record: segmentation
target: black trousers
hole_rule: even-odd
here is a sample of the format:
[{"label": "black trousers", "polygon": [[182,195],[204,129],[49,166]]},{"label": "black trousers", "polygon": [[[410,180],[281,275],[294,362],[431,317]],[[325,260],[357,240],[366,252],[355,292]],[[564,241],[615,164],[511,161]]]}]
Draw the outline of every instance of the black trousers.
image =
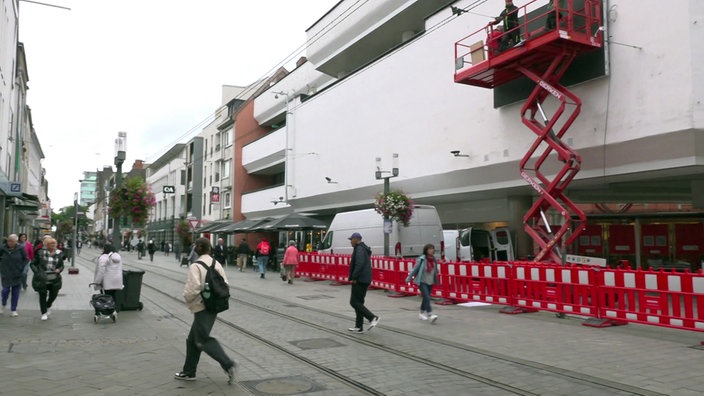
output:
[{"label": "black trousers", "polygon": [[229,358],[218,341],[209,335],[216,319],[217,315],[206,310],[194,313],[194,319],[186,343],[186,357],[182,372],[187,374],[195,376],[201,353],[204,352],[219,363],[222,368],[226,371],[235,364],[233,360]]},{"label": "black trousers", "polygon": [[352,284],[350,300],[350,304],[354,309],[356,314],[355,323],[355,327],[359,328],[363,328],[363,323],[365,318],[371,322],[376,316],[368,309],[364,305],[366,295],[369,284],[356,282]]},{"label": "black trousers", "polygon": [[39,297],[39,301],[41,314],[46,314],[47,310],[50,308],[57,297],[60,289],[57,284],[47,284],[46,288],[38,291]]}]

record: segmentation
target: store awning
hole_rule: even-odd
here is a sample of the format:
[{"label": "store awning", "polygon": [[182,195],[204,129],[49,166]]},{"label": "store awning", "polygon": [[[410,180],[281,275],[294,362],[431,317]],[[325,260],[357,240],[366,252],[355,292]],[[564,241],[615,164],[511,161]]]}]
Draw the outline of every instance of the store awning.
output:
[{"label": "store awning", "polygon": [[234,224],[232,220],[227,219],[225,220],[218,220],[212,221],[199,228],[194,231],[200,233],[209,232],[213,233],[218,232],[217,230],[223,227]]}]

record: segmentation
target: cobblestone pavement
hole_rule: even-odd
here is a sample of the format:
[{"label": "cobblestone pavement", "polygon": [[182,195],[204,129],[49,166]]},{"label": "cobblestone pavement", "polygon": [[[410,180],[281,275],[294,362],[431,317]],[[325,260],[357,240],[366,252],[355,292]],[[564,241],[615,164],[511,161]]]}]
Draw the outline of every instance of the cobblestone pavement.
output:
[{"label": "cobblestone pavement", "polygon": [[[10,317],[7,309],[0,317],[0,394],[17,395],[184,395],[296,394],[296,378],[289,378],[288,388],[266,387],[266,380],[276,377],[276,360],[260,356],[274,366],[262,371],[243,360],[238,384],[228,386],[226,376],[215,362],[205,357],[201,360],[197,382],[174,381],[173,372],[181,367],[185,354],[186,328],[167,320],[163,311],[146,304],[143,311],[120,311],[116,324],[107,319],[93,324],[93,311],[88,302],[93,291],[88,286],[93,277],[91,260],[98,255],[98,250],[84,249],[75,263],[80,272],[74,275],[64,274],[63,287],[47,321],[40,321],[37,294],[30,289],[21,293],[18,317]],[[472,307],[435,305],[435,312],[441,317],[435,326],[417,320],[418,297],[390,298],[383,290],[373,290],[367,295],[367,305],[382,318],[380,327],[403,329],[515,359],[522,359],[648,390],[653,394],[680,395],[704,394],[704,379],[697,375],[704,353],[699,347],[704,333],[675,330],[653,326],[631,325],[602,329],[581,326],[582,319],[574,317],[560,319],[549,313],[501,315],[497,306]],[[304,282],[297,279],[292,286],[281,282],[274,273],[262,280],[250,269],[241,273],[231,266],[226,269],[232,286],[284,299],[313,308],[347,315],[349,320],[340,319],[341,330],[352,325],[353,313],[348,304],[349,287],[333,286],[328,282]],[[149,267],[179,268],[175,257],[156,253],[154,262],[137,259],[134,253],[124,253],[125,268],[142,268],[146,270],[145,281],[158,282],[157,277],[149,278]],[[378,379],[399,380],[393,366],[380,364]],[[526,388],[539,384],[541,377],[526,379]],[[150,289],[143,288],[143,299],[157,298]],[[425,394],[443,394],[442,389],[424,389]],[[569,394],[569,390],[555,390],[550,394]],[[309,395],[330,394],[312,390]]]}]

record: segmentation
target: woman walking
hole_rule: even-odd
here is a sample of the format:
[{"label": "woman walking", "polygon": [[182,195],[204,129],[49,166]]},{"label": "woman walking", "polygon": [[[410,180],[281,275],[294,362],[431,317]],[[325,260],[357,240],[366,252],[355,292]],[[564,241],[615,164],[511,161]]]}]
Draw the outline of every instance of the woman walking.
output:
[{"label": "woman walking", "polygon": [[295,269],[297,264],[299,263],[298,258],[298,250],[296,246],[296,241],[291,240],[288,247],[285,252],[282,262],[283,268],[284,266],[285,275],[288,280],[288,284],[292,284],[295,276]]},{"label": "woman walking", "polygon": [[96,290],[102,289],[104,293],[112,296],[114,301],[117,301],[116,296],[117,291],[123,289],[123,276],[121,256],[115,250],[111,244],[105,244],[103,252],[99,257],[96,266],[94,278],[93,282],[95,285]]},{"label": "woman walking", "polygon": [[17,308],[22,282],[22,273],[27,261],[27,254],[24,247],[19,246],[18,241],[18,237],[15,233],[8,236],[6,245],[0,246],[0,274],[2,286],[2,309],[0,309],[0,313],[3,313],[6,308],[8,297],[11,292],[11,316],[15,317],[18,316]]},{"label": "woman walking", "polygon": [[32,286],[39,295],[39,302],[41,314],[41,320],[47,320],[51,314],[50,308],[58,295],[58,293],[62,286],[61,272],[63,271],[65,257],[62,251],[57,248],[57,242],[52,236],[44,239],[42,248],[37,251],[33,260],[30,266],[33,272]]},{"label": "woman walking", "polygon": [[419,320],[430,320],[432,324],[437,320],[438,316],[432,313],[432,308],[430,300],[433,286],[438,283],[437,272],[438,274],[438,267],[434,255],[435,248],[433,244],[426,244],[423,249],[423,254],[417,260],[415,265],[408,275],[406,283],[414,282],[420,289],[422,297],[419,316]]}]

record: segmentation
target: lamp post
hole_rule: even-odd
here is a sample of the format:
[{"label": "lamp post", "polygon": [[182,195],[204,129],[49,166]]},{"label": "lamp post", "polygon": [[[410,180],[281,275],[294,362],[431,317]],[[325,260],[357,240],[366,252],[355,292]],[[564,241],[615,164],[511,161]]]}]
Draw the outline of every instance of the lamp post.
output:
[{"label": "lamp post", "polygon": [[79,273],[79,268],[75,266],[75,258],[77,254],[77,236],[78,214],[78,194],[77,191],[74,195],[74,212],[72,237],[71,254],[71,265],[68,270],[68,273],[71,275]]},{"label": "lamp post", "polygon": [[[126,156],[126,132],[118,132],[118,137],[115,141],[115,154],[114,163],[116,167],[115,184],[115,189],[119,188],[122,183],[122,164],[124,163]],[[122,246],[121,239],[120,220],[119,216],[113,216],[113,232],[112,234],[113,246],[118,252]]]},{"label": "lamp post", "polygon": [[[381,169],[381,158],[376,156],[376,168],[375,177],[377,180],[384,179],[384,193],[385,197],[389,193],[390,187],[389,179],[398,176],[399,172],[398,163],[398,159],[399,155],[396,153],[392,153],[392,171],[385,171]],[[384,224],[383,223],[384,237],[384,256],[389,256],[389,235],[392,230],[392,220],[385,214],[383,218]]]},{"label": "lamp post", "polygon": [[284,189],[285,187],[284,196],[284,201],[288,206],[289,194],[288,196],[289,182],[289,150],[290,152],[289,143],[289,135],[291,126],[289,122],[290,106],[290,94],[286,91],[281,91],[277,92],[273,92],[275,95],[275,99],[278,99],[279,95],[285,96],[286,103],[285,114],[285,122],[286,126],[285,137],[284,168]]}]

